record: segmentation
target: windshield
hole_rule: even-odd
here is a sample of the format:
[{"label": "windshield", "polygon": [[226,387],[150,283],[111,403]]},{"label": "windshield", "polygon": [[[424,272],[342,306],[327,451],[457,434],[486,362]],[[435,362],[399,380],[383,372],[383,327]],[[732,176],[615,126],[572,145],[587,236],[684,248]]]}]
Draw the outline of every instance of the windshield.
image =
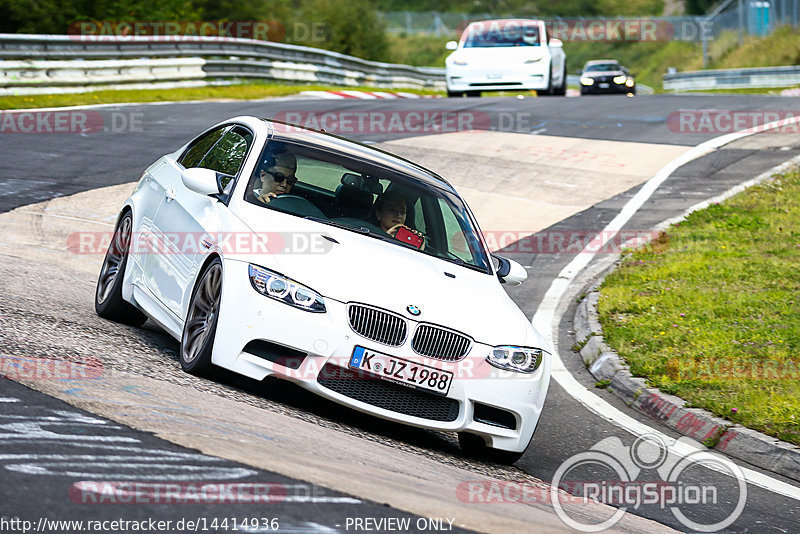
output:
[{"label": "windshield", "polygon": [[619,71],[623,68],[619,64],[615,63],[605,63],[599,64],[590,65],[586,67],[585,72],[600,72]]},{"label": "windshield", "polygon": [[497,47],[541,46],[540,33],[538,25],[527,23],[507,23],[503,25],[489,23],[469,26],[466,31],[467,35],[463,48]]},{"label": "windshield", "polygon": [[460,197],[446,189],[368,162],[348,158],[339,154],[299,145],[271,140],[265,146],[245,191],[245,200],[253,204],[340,227],[371,237],[409,248],[412,253],[422,253],[490,273],[489,262],[476,230]]}]

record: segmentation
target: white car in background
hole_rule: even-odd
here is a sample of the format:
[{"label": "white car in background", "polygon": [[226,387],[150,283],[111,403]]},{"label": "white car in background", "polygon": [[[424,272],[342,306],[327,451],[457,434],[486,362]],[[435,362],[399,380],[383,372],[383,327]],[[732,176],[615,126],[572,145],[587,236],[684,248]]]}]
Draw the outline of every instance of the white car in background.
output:
[{"label": "white car in background", "polygon": [[[451,185],[438,175],[399,157],[333,135],[253,117],[238,117],[218,124],[150,166],[122,208],[97,284],[95,307],[100,317],[140,325],[149,317],[180,342],[180,362],[184,371],[201,376],[215,365],[260,381],[269,376],[289,380],[335,402],[389,420],[434,430],[458,432],[465,453],[516,462],[531,441],[547,394],[551,362],[548,344],[504,291],[501,283],[520,284],[528,274],[514,261],[491,256],[471,211]],[[378,198],[401,195],[407,206],[405,241],[386,232],[375,218]],[[275,182],[294,181],[291,191],[264,201],[261,194],[261,181],[270,171]],[[264,169],[277,154],[297,160],[294,177]]]},{"label": "white car in background", "polygon": [[565,95],[567,85],[566,58],[562,42],[554,38],[548,40],[544,21],[523,19],[504,19],[472,22],[467,26],[458,42],[454,41],[447,42],[447,48],[455,51],[446,58],[446,83],[448,96],[479,96],[482,91],[534,90],[548,94]]}]

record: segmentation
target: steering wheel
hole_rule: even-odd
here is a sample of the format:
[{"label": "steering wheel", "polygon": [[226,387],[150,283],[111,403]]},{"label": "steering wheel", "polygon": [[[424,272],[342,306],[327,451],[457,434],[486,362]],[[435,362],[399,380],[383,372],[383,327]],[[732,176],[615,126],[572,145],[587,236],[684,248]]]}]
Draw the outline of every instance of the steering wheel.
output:
[{"label": "steering wheel", "polygon": [[298,195],[286,194],[281,194],[271,199],[271,201],[273,201],[279,199],[297,199],[305,201],[311,203],[309,200],[304,197]]}]

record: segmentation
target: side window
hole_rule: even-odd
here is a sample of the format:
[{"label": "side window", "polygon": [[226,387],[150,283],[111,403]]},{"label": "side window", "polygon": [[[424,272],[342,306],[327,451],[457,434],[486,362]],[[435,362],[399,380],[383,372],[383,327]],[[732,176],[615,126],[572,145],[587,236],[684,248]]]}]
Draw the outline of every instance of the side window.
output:
[{"label": "side window", "polygon": [[[199,164],[200,167],[211,169],[221,173],[232,177],[237,175],[243,164],[250,143],[252,138],[247,131],[240,128],[234,128],[227,132],[205,156]],[[227,182],[231,180],[223,181],[223,187],[227,186]]]},{"label": "side window", "polygon": [[222,127],[205,134],[194,141],[189,148],[181,157],[178,161],[186,168],[198,167],[201,161],[206,154],[216,143],[222,136],[227,127]]},{"label": "side window", "polygon": [[447,248],[449,252],[460,259],[469,262],[473,262],[473,256],[469,248],[466,237],[454,213],[443,199],[439,198],[439,204],[444,222],[447,242]]}]

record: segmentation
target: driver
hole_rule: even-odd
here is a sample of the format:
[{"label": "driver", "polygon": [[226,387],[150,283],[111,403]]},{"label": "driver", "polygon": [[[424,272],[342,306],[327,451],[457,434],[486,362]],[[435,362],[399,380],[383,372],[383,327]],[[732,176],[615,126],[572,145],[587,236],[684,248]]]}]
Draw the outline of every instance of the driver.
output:
[{"label": "driver", "polygon": [[296,158],[292,153],[266,153],[259,165],[257,173],[261,183],[261,187],[253,191],[259,201],[267,203],[273,198],[283,194],[289,194],[293,186],[298,180],[295,174],[297,166]]}]

